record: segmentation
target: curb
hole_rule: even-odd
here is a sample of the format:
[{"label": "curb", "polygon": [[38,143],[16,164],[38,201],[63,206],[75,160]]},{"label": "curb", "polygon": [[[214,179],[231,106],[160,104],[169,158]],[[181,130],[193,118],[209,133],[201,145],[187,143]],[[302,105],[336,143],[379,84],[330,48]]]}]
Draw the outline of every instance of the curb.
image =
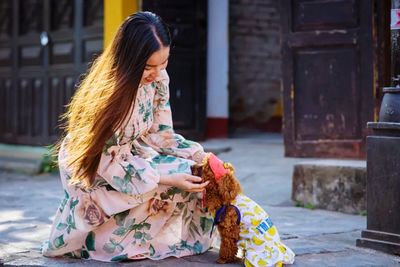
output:
[{"label": "curb", "polygon": [[20,145],[0,144],[0,170],[10,172],[24,173],[25,174],[34,175],[39,173],[43,157],[48,151],[45,147],[24,146]]}]

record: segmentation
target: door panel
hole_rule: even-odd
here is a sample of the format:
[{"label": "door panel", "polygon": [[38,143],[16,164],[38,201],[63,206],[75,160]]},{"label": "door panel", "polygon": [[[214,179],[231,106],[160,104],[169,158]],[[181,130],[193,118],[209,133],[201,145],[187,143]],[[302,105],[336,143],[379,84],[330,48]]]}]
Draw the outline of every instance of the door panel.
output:
[{"label": "door panel", "polygon": [[38,75],[33,77],[20,77],[18,80],[17,90],[16,94],[17,100],[17,106],[16,106],[18,117],[18,121],[17,136],[25,136],[29,135],[33,137],[40,136],[43,130],[43,110],[41,107],[44,105],[42,96],[43,92],[43,78]]},{"label": "door panel", "polygon": [[374,120],[375,104],[374,83],[375,59],[374,54],[375,40],[373,36],[373,0],[300,0],[296,1],[288,0],[281,1],[282,19],[283,90],[284,104],[284,129],[285,151],[286,156],[325,157],[352,157],[359,158],[365,156],[365,146],[366,122]]},{"label": "door panel", "polygon": [[86,1],[86,0],[82,2],[84,9],[83,7],[81,18],[83,27],[79,29],[82,33],[76,33],[77,38],[82,35],[82,39],[80,43],[80,47],[82,47],[82,51],[78,54],[75,54],[78,56],[81,63],[80,66],[83,72],[87,67],[103,50],[103,21],[104,15],[103,0],[96,0]]},{"label": "door panel", "polygon": [[73,75],[58,74],[60,75],[50,76],[49,79],[49,98],[51,101],[48,106],[47,117],[48,122],[49,120],[49,126],[48,130],[50,136],[57,136],[61,133],[59,127],[60,122],[59,118],[59,114],[62,114],[65,110],[65,106],[73,95],[76,79],[77,78]]},{"label": "door panel", "polygon": [[[297,70],[294,75],[295,92],[294,107],[295,136],[297,141],[301,141],[323,139],[334,139],[338,140],[343,139],[356,139],[360,137],[361,129],[362,125],[359,119],[359,91],[357,91],[358,80],[359,76],[357,72],[357,55],[354,47],[324,47],[309,49],[307,48],[296,50],[294,54],[294,69]],[[339,90],[346,93],[346,97],[340,94]],[[310,88],[319,88],[319,90],[310,90]],[[326,79],[319,79],[316,77],[326,77]]]},{"label": "door panel", "polygon": [[346,29],[358,27],[359,17],[358,18],[359,12],[357,0],[347,0],[325,1],[309,1],[301,0],[293,2],[293,27],[296,32],[302,31],[315,30],[315,29],[322,30]]},{"label": "door panel", "polygon": [[0,122],[1,120],[0,127],[0,132],[5,136],[9,138],[12,136],[12,130],[14,127],[14,117],[15,105],[13,105],[13,89],[12,82],[11,78],[4,78],[0,80]]},{"label": "door panel", "polygon": [[13,131],[15,123],[14,122],[15,118],[14,114],[15,108],[13,93],[13,81],[11,77],[13,68],[13,46],[12,39],[13,34],[12,13],[12,7],[13,5],[12,0],[4,0],[0,2],[0,133],[5,136],[10,137]]},{"label": "door panel", "polygon": [[175,130],[180,133],[191,139],[203,139],[205,136],[205,121],[206,117],[205,110],[206,82],[206,24],[207,1],[199,0],[177,0],[173,1],[153,0],[143,0],[143,10],[151,11],[159,15],[169,25],[173,41],[169,63],[167,68],[170,78],[170,97]]},{"label": "door panel", "polygon": [[[33,145],[47,145],[56,141],[60,133],[59,126],[59,116],[65,111],[65,107],[74,92],[77,79],[87,68],[91,60],[103,50],[103,0],[1,0],[0,5],[0,115],[4,122],[0,126],[0,142]],[[42,33],[48,36],[48,43],[41,43],[40,37]]]}]

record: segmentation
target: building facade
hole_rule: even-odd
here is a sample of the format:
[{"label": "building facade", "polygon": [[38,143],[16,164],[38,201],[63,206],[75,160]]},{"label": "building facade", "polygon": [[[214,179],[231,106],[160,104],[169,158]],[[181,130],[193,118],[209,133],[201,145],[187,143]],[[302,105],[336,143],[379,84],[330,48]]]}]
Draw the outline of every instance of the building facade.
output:
[{"label": "building facade", "polygon": [[[90,63],[111,40],[116,30],[125,17],[138,10],[149,10],[159,14],[170,27],[174,44],[168,69],[171,79],[171,102],[176,130],[190,138],[200,140],[209,137],[225,137],[238,129],[245,128],[280,132],[283,124],[288,155],[310,156],[316,153],[315,149],[308,150],[303,148],[317,146],[319,141],[323,140],[327,150],[342,140],[351,140],[341,147],[353,151],[355,142],[357,154],[339,152],[325,155],[337,156],[362,157],[365,134],[363,122],[374,119],[380,99],[379,88],[387,82],[387,70],[383,67],[387,57],[387,36],[388,0],[315,1],[233,0],[63,0],[2,0],[0,4],[0,137],[0,143],[35,145],[45,145],[54,142],[60,133],[58,120],[75,89],[75,85]],[[309,98],[333,98],[329,105],[319,106]],[[335,61],[332,77],[323,58]],[[317,74],[304,80],[301,71],[306,69]],[[346,95],[347,88],[363,94],[364,98],[357,97],[360,93]],[[334,86],[327,81],[335,75],[339,75]],[[344,114],[335,113],[334,106],[342,108]],[[361,130],[352,131],[349,127],[354,124]],[[315,52],[322,52],[316,57],[307,56]],[[344,120],[346,125],[340,128],[340,120]],[[311,131],[313,136],[304,138]],[[296,153],[304,150],[310,153]]]}]

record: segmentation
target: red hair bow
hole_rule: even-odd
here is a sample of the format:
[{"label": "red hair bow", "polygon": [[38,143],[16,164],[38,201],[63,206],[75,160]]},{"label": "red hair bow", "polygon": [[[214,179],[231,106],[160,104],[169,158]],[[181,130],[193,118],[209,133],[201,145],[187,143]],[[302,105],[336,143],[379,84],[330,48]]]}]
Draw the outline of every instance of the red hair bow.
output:
[{"label": "red hair bow", "polygon": [[225,168],[222,161],[217,157],[214,154],[210,153],[209,160],[209,165],[211,169],[215,176],[216,181],[218,182],[224,175],[228,173],[228,170],[226,169]]}]

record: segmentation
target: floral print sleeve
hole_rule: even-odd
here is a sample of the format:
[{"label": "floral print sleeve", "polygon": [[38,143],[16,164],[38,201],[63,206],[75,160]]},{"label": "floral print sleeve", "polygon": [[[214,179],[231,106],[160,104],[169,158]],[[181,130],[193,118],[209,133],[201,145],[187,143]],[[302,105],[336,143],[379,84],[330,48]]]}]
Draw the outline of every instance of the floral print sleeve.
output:
[{"label": "floral print sleeve", "polygon": [[157,187],[160,179],[160,175],[153,163],[151,159],[147,159],[131,153],[131,144],[127,143],[122,145],[110,141],[105,147],[101,157],[98,170],[98,174],[110,184],[117,191],[130,195],[140,195],[149,192]]},{"label": "floral print sleeve", "polygon": [[156,84],[154,100],[154,121],[148,133],[145,137],[147,143],[157,151],[164,154],[167,154],[193,160],[198,162],[202,160],[204,153],[203,147],[199,144],[195,142],[187,140],[180,135],[175,133],[173,129],[172,115],[169,100],[169,78],[167,72],[163,71],[160,79]]}]

